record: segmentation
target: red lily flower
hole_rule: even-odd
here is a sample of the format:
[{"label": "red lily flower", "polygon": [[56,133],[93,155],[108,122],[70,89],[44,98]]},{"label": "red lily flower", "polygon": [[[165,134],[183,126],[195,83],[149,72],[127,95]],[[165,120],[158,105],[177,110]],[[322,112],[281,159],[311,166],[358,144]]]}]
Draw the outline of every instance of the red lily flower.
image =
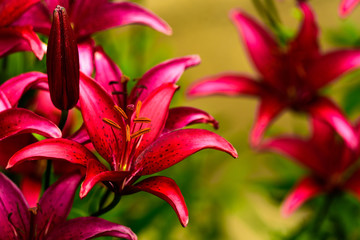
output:
[{"label": "red lily flower", "polygon": [[339,15],[342,17],[344,17],[351,13],[353,10],[357,5],[360,1],[358,0],[342,0],[339,7]]},{"label": "red lily flower", "polygon": [[[304,139],[293,137],[281,137],[270,140],[262,146],[262,149],[279,153],[289,157],[302,165],[311,171],[311,174],[301,179],[291,192],[287,197],[282,206],[282,212],[285,216],[289,215],[302,205],[306,201],[322,193],[330,193],[334,191],[341,190],[349,191],[356,195],[360,199],[360,168],[354,169],[354,165],[360,156],[360,149],[355,152],[346,145],[328,125],[320,121],[312,119],[313,128],[312,135],[309,139]],[[357,138],[360,139],[360,121],[356,126]]]},{"label": "red lily flower", "polygon": [[20,24],[15,24],[13,23],[33,5],[41,0],[2,0],[0,3],[0,57],[16,52],[21,51],[33,51],[36,57],[41,60],[44,54],[43,44],[33,30],[31,24],[24,22]]},{"label": "red lily flower", "polygon": [[315,116],[331,125],[345,140],[353,149],[358,145],[358,141],[352,128],[339,108],[329,99],[319,94],[320,89],[337,79],[340,75],[360,65],[360,51],[352,50],[339,50],[321,55],[318,43],[318,31],[312,11],[306,3],[302,2],[298,4],[304,15],[304,18],[299,31],[294,39],[288,43],[285,49],[281,48],[272,35],[248,15],[240,11],[235,10],[231,12],[231,17],[240,32],[253,63],[261,75],[258,81],[240,74],[227,74],[206,78],[190,88],[189,95],[194,96],[201,96],[213,94],[223,94],[232,96],[239,95],[254,96],[260,98],[260,105],[251,135],[251,144],[257,145],[269,124],[282,112],[288,108]]},{"label": "red lily flower", "polygon": [[[197,110],[193,110],[194,114],[188,113],[183,116],[179,122],[173,120],[168,123],[169,128],[165,131],[164,129],[167,123],[170,101],[178,87],[174,84],[189,63],[194,61],[198,62],[198,56],[175,59],[165,62],[148,71],[137,84],[146,86],[145,91],[141,91],[136,87],[127,99],[128,103],[126,108],[121,108],[99,84],[85,74],[81,74],[80,87],[80,98],[81,110],[86,128],[93,144],[98,153],[109,163],[111,169],[107,169],[89,150],[77,143],[66,139],[44,140],[26,147],[18,152],[9,160],[8,168],[27,160],[50,159],[63,159],[73,163],[82,165],[87,167],[86,177],[81,187],[80,197],[85,197],[94,185],[99,182],[103,182],[120,194],[128,194],[140,191],[145,191],[153,194],[165,200],[173,207],[179,218],[182,225],[186,227],[188,220],[188,212],[182,195],[176,183],[168,177],[156,176],[135,183],[141,176],[148,175],[161,171],[181,161],[192,154],[206,148],[218,149],[237,157],[237,152],[225,139],[210,131],[199,129],[173,129],[197,122],[204,117],[196,117],[195,113],[201,115]],[[179,115],[183,109],[179,109],[174,111]],[[134,98],[134,102],[129,100]]]},{"label": "red lily flower", "polygon": [[32,25],[36,31],[49,36],[51,25],[51,17],[57,5],[63,6],[67,12],[75,33],[78,43],[80,66],[81,71],[91,76],[93,69],[93,51],[94,43],[90,36],[95,33],[101,31],[114,27],[130,24],[144,24],[160,32],[167,34],[171,34],[171,28],[161,19],[151,12],[141,7],[134,3],[128,2],[113,2],[106,0],[77,0],[73,1],[67,0],[47,0],[37,4],[24,14],[16,23],[20,25],[27,23]]},{"label": "red lily flower", "polygon": [[65,221],[70,211],[76,190],[81,180],[81,175],[74,174],[61,178],[47,189],[36,207],[30,208],[24,197],[16,185],[7,178],[4,174],[0,173],[0,200],[2,203],[0,206],[0,230],[2,234],[1,239],[90,239],[101,236],[111,236],[133,240],[137,239],[136,235],[128,228],[124,226],[109,222],[103,219],[94,217],[81,217]]}]

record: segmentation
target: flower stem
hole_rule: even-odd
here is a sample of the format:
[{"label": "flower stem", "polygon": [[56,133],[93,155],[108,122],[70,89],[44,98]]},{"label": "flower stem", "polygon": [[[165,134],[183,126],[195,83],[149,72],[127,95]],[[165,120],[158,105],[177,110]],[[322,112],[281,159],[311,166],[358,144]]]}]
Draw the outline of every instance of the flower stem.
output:
[{"label": "flower stem", "polygon": [[[50,186],[50,182],[51,174],[52,163],[51,160],[47,160],[47,164],[45,172],[45,178],[44,187],[44,191]],[[60,120],[58,126],[61,131],[62,131],[65,125],[68,115],[68,110],[62,110]]]},{"label": "flower stem", "polygon": [[97,217],[106,213],[111,210],[119,203],[121,199],[121,195],[116,193],[114,193],[114,197],[112,202],[107,206],[104,208],[99,209],[98,211],[90,215],[93,216]]}]

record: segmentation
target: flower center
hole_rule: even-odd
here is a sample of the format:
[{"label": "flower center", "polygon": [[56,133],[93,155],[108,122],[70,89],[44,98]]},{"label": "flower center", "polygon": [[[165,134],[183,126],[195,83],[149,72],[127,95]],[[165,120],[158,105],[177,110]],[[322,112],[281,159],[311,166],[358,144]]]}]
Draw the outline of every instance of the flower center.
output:
[{"label": "flower center", "polygon": [[[142,106],[142,102],[138,100],[135,110],[132,104],[127,106],[127,109],[133,113],[129,117],[124,110],[120,107],[114,104],[114,109],[124,120],[126,124],[125,130],[117,123],[111,119],[103,118],[103,120],[105,123],[118,130],[121,130],[123,134],[123,147],[122,156],[119,156],[118,159],[114,165],[114,170],[129,171],[131,167],[131,160],[141,142],[142,138],[144,134],[150,132],[151,129],[147,127],[143,128],[143,124],[150,123],[151,119],[144,117],[140,117],[140,111]],[[134,111],[136,116],[132,117],[132,116]],[[137,132],[133,130],[138,129]],[[137,125],[140,124],[140,126]]]}]

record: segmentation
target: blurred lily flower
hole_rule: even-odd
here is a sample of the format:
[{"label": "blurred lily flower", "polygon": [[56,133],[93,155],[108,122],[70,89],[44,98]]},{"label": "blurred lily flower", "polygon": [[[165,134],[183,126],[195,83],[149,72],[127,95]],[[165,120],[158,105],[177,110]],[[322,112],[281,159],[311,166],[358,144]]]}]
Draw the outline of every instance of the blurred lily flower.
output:
[{"label": "blurred lily flower", "polygon": [[328,123],[342,136],[349,146],[355,149],[358,145],[358,140],[354,131],[342,112],[332,101],[319,93],[322,88],[333,82],[344,73],[360,66],[360,50],[338,50],[324,54],[321,53],[318,44],[318,29],[316,25],[315,18],[309,6],[304,2],[300,2],[299,6],[304,16],[301,26],[295,38],[283,49],[268,31],[245,13],[237,10],[231,11],[231,17],[238,29],[253,63],[261,76],[255,79],[239,74],[227,73],[205,78],[191,87],[188,94],[192,96],[202,96],[214,94],[220,94],[233,96],[242,95],[252,96],[260,98],[260,104],[250,140],[252,145],[258,145],[266,129],[275,118],[286,109],[303,112]]},{"label": "blurred lily flower", "polygon": [[74,107],[78,101],[79,97],[79,57],[76,39],[67,14],[65,8],[58,6],[54,9],[53,22],[50,33],[49,38],[47,52],[47,72],[50,96],[53,103],[59,110],[68,110]]},{"label": "blurred lily flower", "polygon": [[[204,116],[197,118],[195,114],[202,115],[198,111],[193,109],[188,113],[181,114],[182,109],[175,110],[181,120],[177,121],[169,115],[169,106],[174,93],[179,88],[175,84],[186,67],[186,62],[199,62],[197,55],[168,61],[158,65],[146,73],[137,84],[145,86],[146,91],[137,92],[136,86],[129,98],[135,101],[129,101],[124,109],[115,102],[110,94],[98,83],[84,74],[81,74],[80,87],[80,104],[84,122],[92,143],[97,151],[110,164],[110,170],[105,166],[86,148],[76,142],[64,139],[50,140],[44,140],[26,147],[15,154],[9,161],[8,168],[27,160],[50,159],[63,159],[86,167],[86,177],[81,187],[80,197],[85,197],[95,184],[102,181],[117,194],[128,194],[140,191],[146,191],[163,199],[171,205],[177,214],[182,225],[186,226],[188,222],[188,214],[185,202],[178,186],[171,178],[160,176],[153,176],[139,182],[135,182],[142,176],[157,173],[183,160],[194,153],[206,148],[221,150],[237,158],[237,153],[233,146],[223,138],[207,130],[199,129],[180,129],[189,124],[199,122]],[[171,124],[166,125],[168,117],[172,120]],[[164,130],[167,125],[170,129]]]},{"label": "blurred lily flower", "polygon": [[113,2],[106,0],[77,0],[73,1],[67,0],[45,0],[35,5],[24,14],[15,24],[20,25],[27,23],[32,25],[36,31],[49,36],[51,25],[51,17],[57,5],[61,5],[66,9],[78,43],[80,63],[80,70],[90,76],[93,70],[93,51],[94,43],[91,37],[92,34],[114,27],[130,24],[141,24],[146,25],[160,32],[167,34],[171,34],[171,28],[161,19],[151,12],[134,3],[128,2]]},{"label": "blurred lily flower", "polygon": [[[288,216],[308,200],[318,195],[326,193],[330,194],[340,190],[352,192],[360,201],[360,170],[356,163],[360,156],[360,148],[355,152],[347,146],[327,124],[313,118],[312,125],[312,135],[309,139],[305,139],[294,137],[282,137],[271,139],[262,145],[262,149],[266,151],[270,151],[279,153],[289,157],[311,171],[309,175],[300,180],[291,192],[287,197],[282,206],[282,212],[284,216]],[[360,121],[356,126],[357,138],[360,139]]]},{"label": "blurred lily flower", "polygon": [[339,7],[339,14],[341,17],[345,17],[352,12],[352,11],[357,5],[360,1],[358,0],[342,0]]},{"label": "blurred lily flower", "polygon": [[90,239],[102,236],[111,236],[133,240],[137,239],[136,235],[128,228],[124,226],[109,222],[103,219],[94,217],[83,217],[72,219],[67,222],[67,217],[70,211],[76,190],[81,180],[81,176],[76,174],[67,176],[60,179],[46,190],[44,194],[38,203],[37,207],[30,208],[24,197],[16,185],[2,173],[0,173],[0,200],[2,204],[0,205],[1,239]]},{"label": "blurred lily flower", "polygon": [[45,52],[43,44],[33,30],[31,23],[25,21],[19,24],[15,24],[13,23],[33,5],[39,2],[41,0],[2,0],[0,3],[0,57],[16,52],[21,51],[32,51],[37,58],[41,60]]}]

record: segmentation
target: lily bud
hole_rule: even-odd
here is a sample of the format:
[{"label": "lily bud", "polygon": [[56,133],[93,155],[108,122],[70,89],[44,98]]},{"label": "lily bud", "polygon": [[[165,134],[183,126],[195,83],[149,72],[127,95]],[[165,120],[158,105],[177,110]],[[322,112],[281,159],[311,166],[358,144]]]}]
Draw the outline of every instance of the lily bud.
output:
[{"label": "lily bud", "polygon": [[68,110],[75,106],[79,98],[79,58],[76,38],[65,9],[58,5],[53,12],[53,20],[48,41],[47,54],[47,69],[49,89],[52,102],[59,110]]}]

